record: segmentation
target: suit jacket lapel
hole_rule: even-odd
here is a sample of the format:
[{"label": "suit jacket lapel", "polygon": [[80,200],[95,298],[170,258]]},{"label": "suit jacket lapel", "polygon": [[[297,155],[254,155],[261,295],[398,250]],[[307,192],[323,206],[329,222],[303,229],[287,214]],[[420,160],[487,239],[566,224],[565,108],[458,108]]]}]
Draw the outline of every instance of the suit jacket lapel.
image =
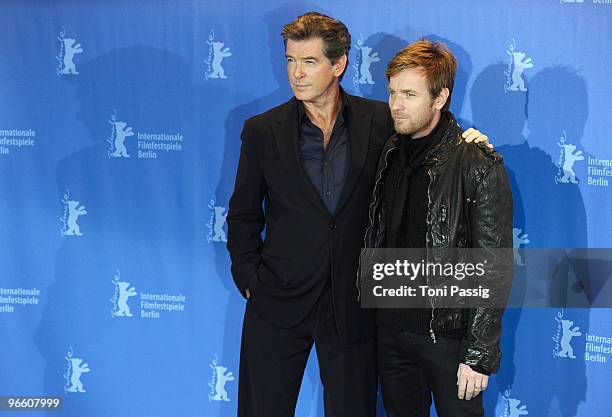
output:
[{"label": "suit jacket lapel", "polygon": [[349,95],[350,110],[348,118],[349,130],[349,134],[351,145],[351,160],[347,176],[336,211],[336,215],[341,211],[348,201],[359,178],[365,162],[369,145],[372,118],[371,114],[362,108],[356,100]]},{"label": "suit jacket lapel", "polygon": [[300,190],[303,190],[307,198],[312,201],[315,205],[329,214],[327,209],[317,192],[309,177],[303,169],[299,154],[299,142],[298,119],[297,100],[294,97],[285,104],[285,111],[279,115],[272,127],[273,135],[277,145],[282,163],[296,183]]}]

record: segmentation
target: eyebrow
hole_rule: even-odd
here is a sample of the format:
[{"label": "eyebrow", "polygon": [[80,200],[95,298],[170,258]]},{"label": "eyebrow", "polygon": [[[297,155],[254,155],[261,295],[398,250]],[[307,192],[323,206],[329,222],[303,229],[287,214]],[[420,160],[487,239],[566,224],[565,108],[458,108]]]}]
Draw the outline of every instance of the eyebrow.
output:
[{"label": "eyebrow", "polygon": [[[318,58],[313,56],[305,56],[307,57],[302,57],[301,60],[313,60],[318,61]],[[292,58],[296,59],[296,58],[288,54],[285,54],[285,57],[288,58]]]},{"label": "eyebrow", "polygon": [[411,89],[405,89],[399,90],[397,91],[391,88],[388,88],[388,91],[392,91],[396,92],[405,93],[409,92],[418,94],[418,91]]}]

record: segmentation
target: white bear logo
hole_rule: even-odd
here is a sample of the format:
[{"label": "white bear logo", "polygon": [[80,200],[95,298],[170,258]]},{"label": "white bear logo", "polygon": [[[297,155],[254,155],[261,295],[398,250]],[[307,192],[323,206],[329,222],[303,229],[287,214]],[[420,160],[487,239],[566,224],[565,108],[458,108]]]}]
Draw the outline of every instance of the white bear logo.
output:
[{"label": "white bear logo", "polygon": [[225,385],[227,382],[235,380],[232,372],[226,372],[227,368],[223,366],[216,366],[210,365],[214,369],[215,375],[215,381],[214,390],[215,394],[212,398],[212,401],[230,401],[228,394],[225,388]]},{"label": "white bear logo", "polygon": [[522,234],[522,229],[517,228],[513,228],[513,249],[515,264],[519,266],[524,266],[522,258],[518,250],[520,246],[526,244],[530,243],[528,238],[528,234]]},{"label": "white bear logo", "polygon": [[522,415],[525,415],[530,414],[528,413],[526,405],[521,405],[519,408],[519,404],[522,402],[520,400],[512,398],[507,399],[508,403],[509,417],[518,417]]},{"label": "white bear logo", "polygon": [[372,75],[370,71],[370,65],[375,62],[379,62],[380,58],[377,52],[371,53],[373,48],[365,46],[359,46],[361,53],[361,62],[359,72],[361,76],[357,82],[360,84],[376,84],[373,80]]},{"label": "white bear logo", "polygon": [[564,319],[554,318],[561,323],[562,327],[562,334],[560,342],[560,350],[556,355],[560,357],[565,357],[575,359],[576,357],[572,348],[571,343],[572,338],[576,336],[581,336],[580,327],[577,326],[572,328],[573,325],[573,321]]},{"label": "white bear logo", "polygon": [[514,91],[527,91],[522,75],[523,71],[526,69],[532,68],[534,66],[530,58],[525,59],[525,53],[521,52],[513,52],[513,62],[514,66],[512,74],[512,84],[507,90]]},{"label": "white bear logo", "polygon": [[574,152],[576,149],[576,145],[570,144],[565,144],[558,141],[558,145],[562,148],[563,162],[562,166],[563,174],[558,180],[559,182],[564,183],[570,183],[577,184],[578,182],[576,178],[576,175],[573,169],[573,166],[576,161],[584,160],[584,156],[582,155],[582,151]]},{"label": "white bear logo", "polygon": [[228,213],[224,207],[214,206],[214,216],[213,237],[209,240],[217,242],[227,242],[226,234],[223,229],[226,219]]},{"label": "white bear logo", "polygon": [[126,127],[127,125],[125,122],[118,121],[110,123],[113,124],[115,133],[114,144],[115,151],[110,156],[117,157],[129,157],[125,143],[124,144],[126,138],[134,135],[131,127]]},{"label": "white bear logo", "polygon": [[67,223],[67,229],[62,233],[65,235],[71,235],[82,236],[79,225],[77,223],[78,217],[87,213],[85,206],[79,206],[79,201],[72,200],[65,201],[69,211]]},{"label": "white bear logo", "polygon": [[90,368],[89,368],[87,363],[81,363],[84,361],[80,358],[68,357],[66,358],[70,363],[69,367],[71,372],[70,377],[70,386],[66,390],[66,392],[79,392],[83,393],[86,392],[80,379],[81,375],[84,373],[90,372]]},{"label": "white bear logo", "polygon": [[117,281],[116,284],[119,290],[119,296],[117,302],[116,310],[113,315],[116,316],[124,316],[131,317],[133,316],[127,303],[129,298],[138,295],[134,287],[129,288],[130,282]]},{"label": "white bear logo", "polygon": [[212,73],[207,74],[207,78],[217,78],[226,79],[225,71],[221,64],[224,58],[232,56],[232,54],[229,47],[224,47],[224,42],[208,41],[206,42],[213,47],[213,56],[211,65],[212,67]]},{"label": "white bear logo", "polygon": [[84,51],[82,48],[80,43],[75,44],[76,40],[71,38],[57,38],[63,42],[64,47],[63,66],[60,72],[63,74],[72,74],[77,75],[80,73],[76,70],[76,66],[73,61],[74,55],[78,53],[82,53]]}]

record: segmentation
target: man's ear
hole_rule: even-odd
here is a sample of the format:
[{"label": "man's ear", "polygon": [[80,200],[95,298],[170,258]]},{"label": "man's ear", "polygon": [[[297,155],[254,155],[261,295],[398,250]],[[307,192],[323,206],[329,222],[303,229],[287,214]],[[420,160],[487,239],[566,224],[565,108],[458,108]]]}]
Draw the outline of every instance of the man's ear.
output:
[{"label": "man's ear", "polygon": [[344,71],[346,67],[348,59],[347,58],[346,54],[343,54],[342,56],[337,59],[335,64],[333,66],[334,70],[334,74],[339,77]]},{"label": "man's ear", "polygon": [[445,87],[441,90],[439,94],[434,100],[434,107],[438,110],[442,110],[442,109],[446,103],[450,95],[450,93],[449,89]]}]

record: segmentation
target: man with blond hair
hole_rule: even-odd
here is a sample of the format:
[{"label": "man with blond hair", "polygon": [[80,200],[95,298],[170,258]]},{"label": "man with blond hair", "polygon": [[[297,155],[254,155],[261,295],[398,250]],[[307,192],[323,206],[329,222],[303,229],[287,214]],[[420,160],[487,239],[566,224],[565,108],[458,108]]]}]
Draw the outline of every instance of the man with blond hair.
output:
[{"label": "man with blond hair", "polygon": [[[423,248],[432,249],[465,247],[482,248],[512,248],[512,198],[507,174],[501,156],[489,148],[467,143],[461,140],[462,131],[449,109],[457,65],[455,57],[443,44],[421,39],[400,50],[387,66],[389,105],[396,132],[387,142],[382,151],[369,213],[370,223],[366,231],[365,246],[371,248]],[[378,336],[378,367],[384,405],[389,417],[429,417],[432,393],[438,417],[475,417],[484,416],[481,392],[486,389],[489,374],[497,370],[501,355],[499,345],[503,309],[483,307],[459,309],[433,303],[433,298],[426,308],[379,308],[377,312]],[[487,279],[498,280],[507,279],[502,270],[491,272]]]}]

